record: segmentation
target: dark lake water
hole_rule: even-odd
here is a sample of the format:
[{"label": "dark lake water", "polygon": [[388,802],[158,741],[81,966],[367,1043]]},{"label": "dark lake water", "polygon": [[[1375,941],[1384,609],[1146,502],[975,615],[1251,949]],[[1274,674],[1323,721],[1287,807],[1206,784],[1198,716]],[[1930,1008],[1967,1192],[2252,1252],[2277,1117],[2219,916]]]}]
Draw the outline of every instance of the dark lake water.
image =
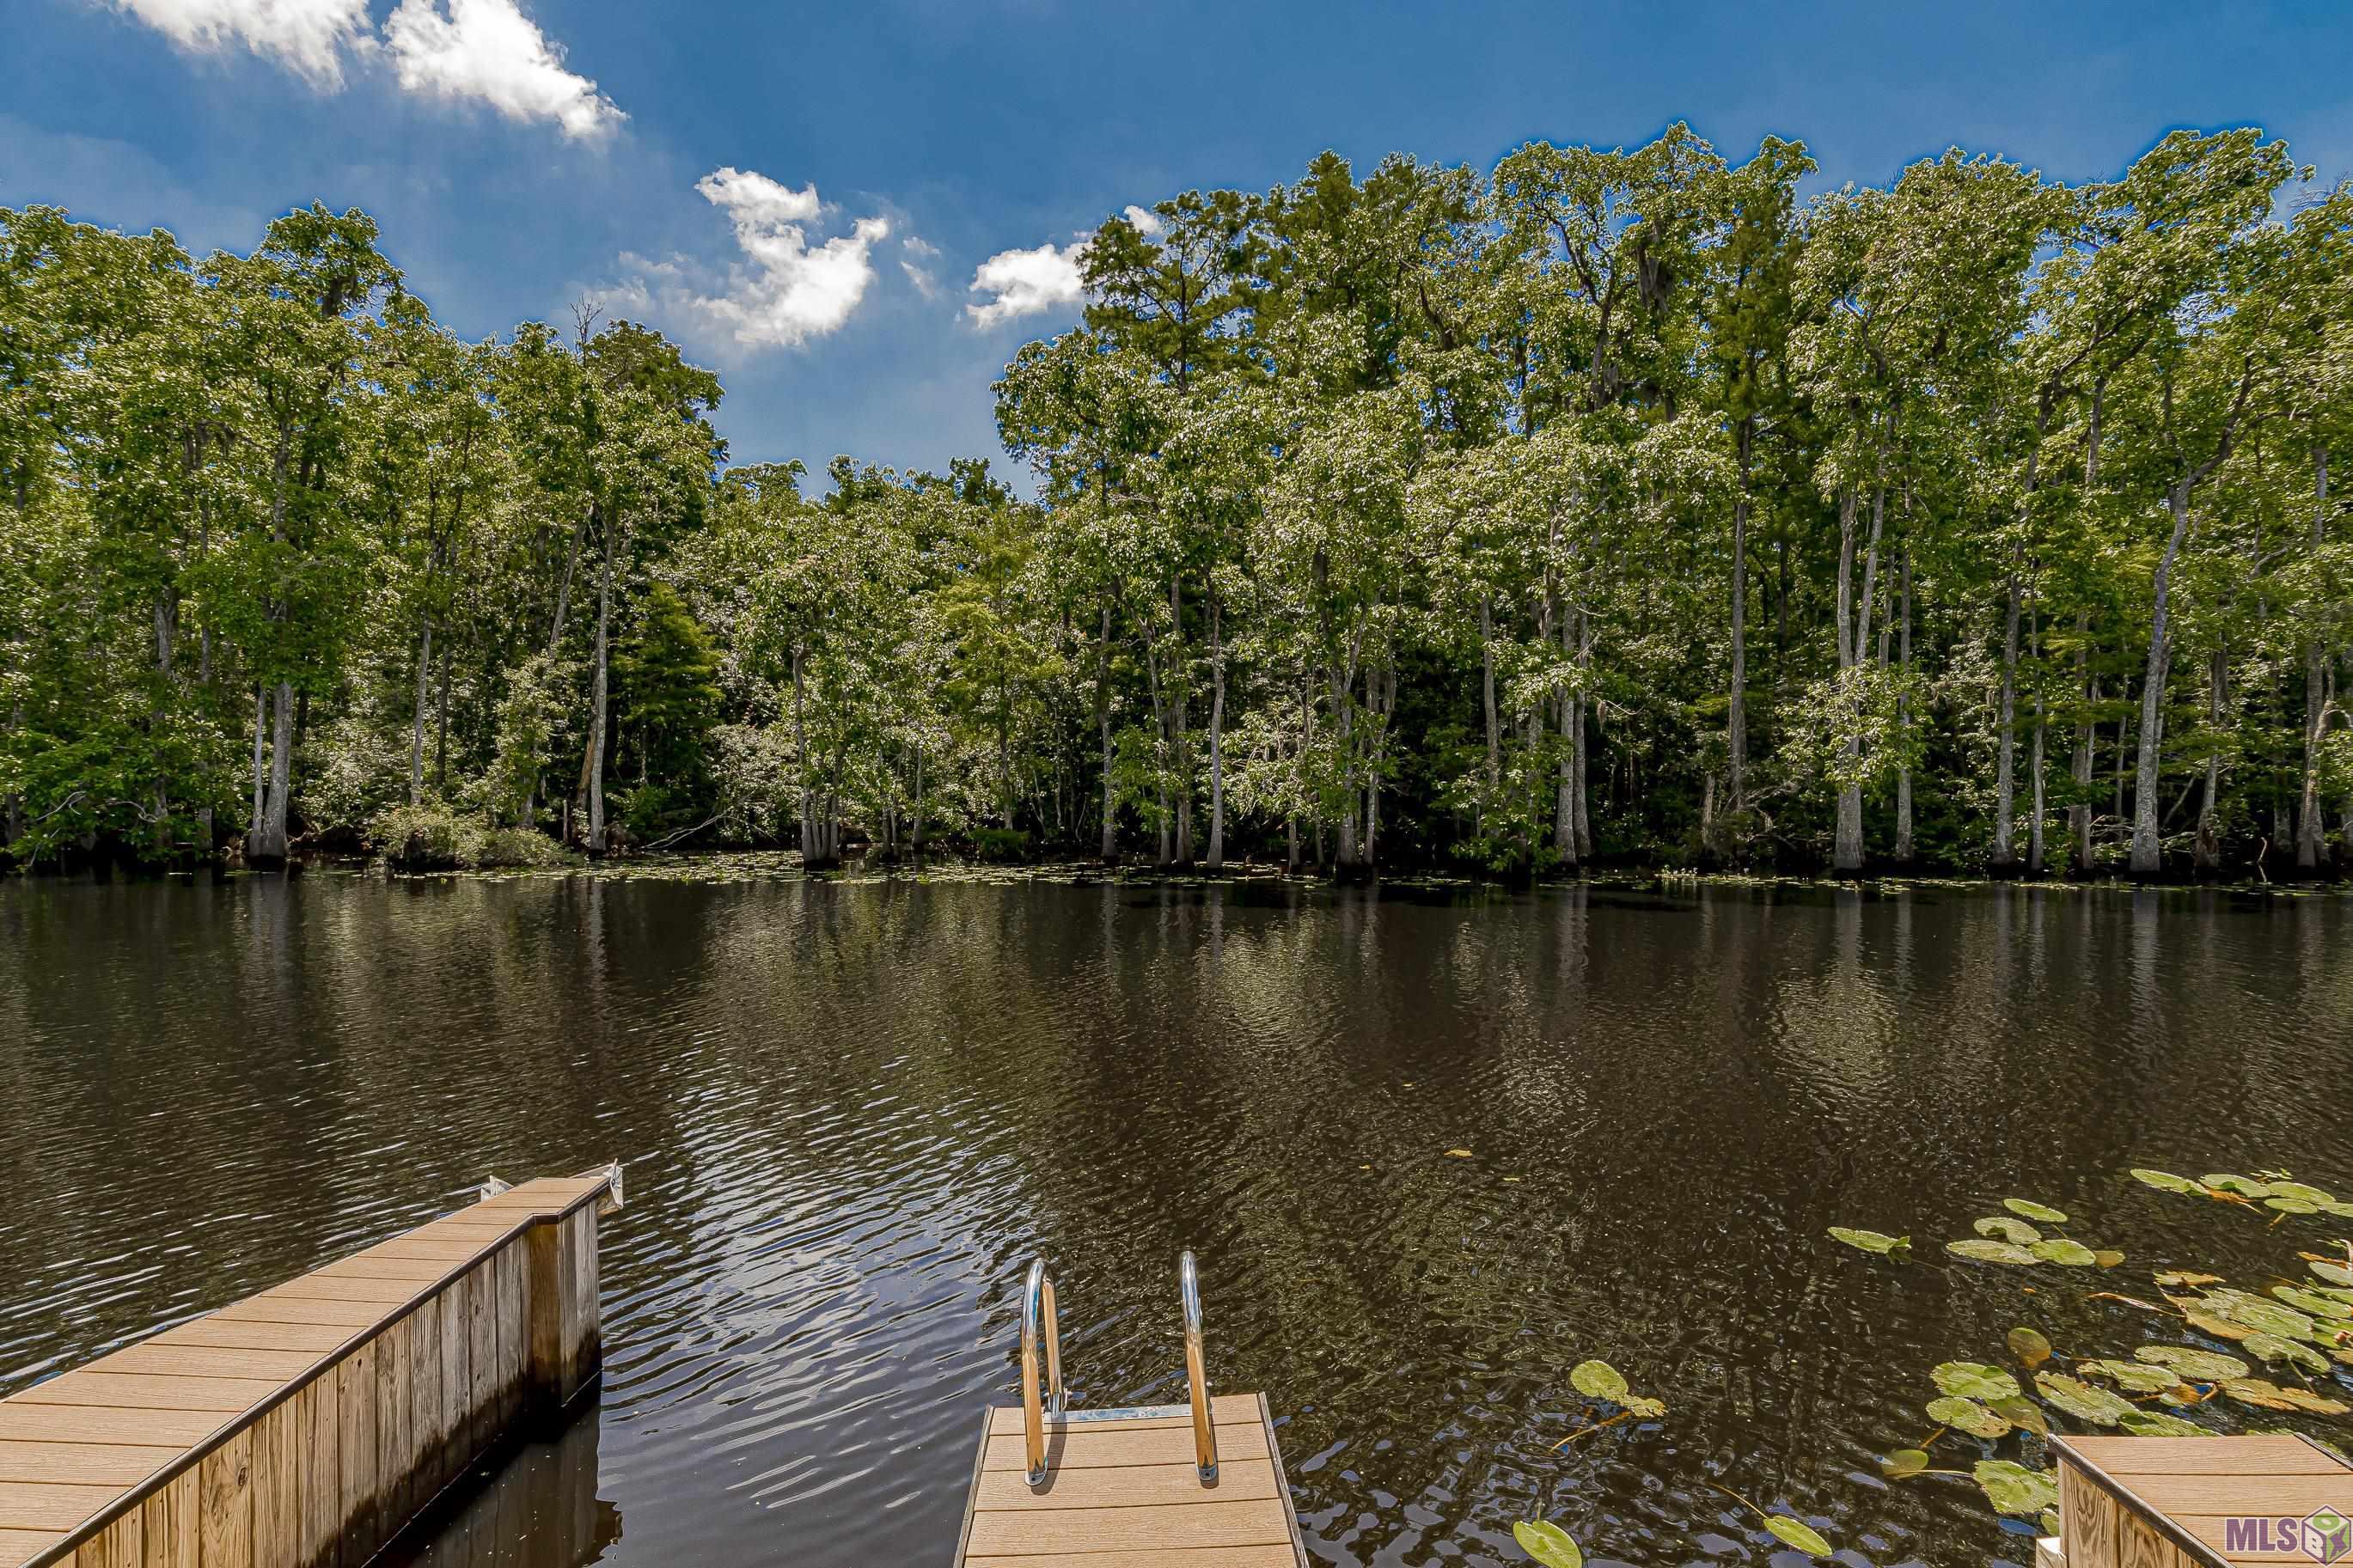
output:
[{"label": "dark lake water", "polygon": [[[2030,1525],[1998,1521],[1968,1480],[1883,1481],[1874,1456],[1920,1440],[1935,1363],[1999,1359],[2010,1325],[2037,1325],[2071,1355],[2123,1355],[2164,1326],[2087,1290],[2154,1296],[2150,1268],[2201,1265],[2257,1289],[2353,1221],[2272,1216],[2141,1187],[2127,1168],[2293,1173],[2353,1195],[2353,902],[2103,889],[1337,892],[1291,888],[552,879],[397,883],[317,875],[299,880],[0,888],[0,1393],[458,1205],[479,1181],[627,1164],[628,1209],[607,1224],[601,1406],[554,1444],[531,1447],[418,1554],[428,1563],[946,1564],[984,1406],[1011,1399],[1020,1275],[1043,1252],[1058,1280],[1073,1403],[1102,1406],[1184,1398],[1174,1262],[1199,1254],[1214,1383],[1270,1394],[1311,1554],[1335,1565],[1514,1563],[1511,1521],[1548,1516],[1599,1559],[1636,1564],[1764,1563],[1773,1544],[1719,1488],[1814,1521],[1851,1564],[2031,1563]],[[1957,1265],[1939,1247],[2014,1194],[2069,1210],[2071,1237],[2130,1254],[2112,1273]],[[1553,1448],[1588,1417],[1568,1370],[1603,1357],[1670,1411]],[[1900,1266],[1831,1243],[1832,1223],[1912,1234],[1922,1246]],[[1946,1468],[2040,1448],[1945,1438]],[[2263,1418],[2343,1439],[2353,1420]]]}]

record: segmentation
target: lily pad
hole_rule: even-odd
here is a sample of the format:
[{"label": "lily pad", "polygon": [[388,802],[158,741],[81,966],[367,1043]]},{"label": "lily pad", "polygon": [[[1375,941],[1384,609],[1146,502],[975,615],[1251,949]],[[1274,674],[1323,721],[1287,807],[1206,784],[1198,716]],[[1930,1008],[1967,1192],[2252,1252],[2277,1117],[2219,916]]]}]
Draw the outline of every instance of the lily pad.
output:
[{"label": "lily pad", "polygon": [[2325,1259],[2307,1259],[2308,1267],[2314,1274],[2325,1281],[2337,1286],[2353,1288],[2353,1268]]},{"label": "lily pad", "polygon": [[2293,1196],[2272,1196],[2263,1200],[2265,1206],[2292,1215],[2306,1215],[2325,1212],[2329,1205]]},{"label": "lily pad", "polygon": [[1946,1250],[1952,1255],[1974,1261],[2030,1266],[2041,1261],[2025,1247],[2008,1242],[1987,1239],[1966,1239],[1947,1242]]},{"label": "lily pad", "polygon": [[2183,1379],[2174,1371],[2165,1366],[2137,1361],[2103,1360],[2085,1363],[2085,1369],[2105,1378],[2128,1393],[2155,1394],[2179,1385]]},{"label": "lily pad", "polygon": [[1908,1448],[1894,1451],[1882,1458],[1880,1463],[1883,1473],[1892,1479],[1901,1479],[1918,1474],[1927,1468],[1931,1459],[1925,1449]]},{"label": "lily pad", "polygon": [[2183,1177],[2161,1171],[2136,1167],[2129,1173],[2135,1178],[2150,1186],[2165,1191],[2184,1194],[2193,1194],[2201,1191],[2200,1184]]},{"label": "lily pad", "polygon": [[2268,1184],[2240,1175],[2230,1173],[2210,1173],[2201,1178],[2203,1184],[2207,1187],[2252,1198],[2260,1198],[2269,1195],[2272,1189]]},{"label": "lily pad", "polygon": [[2064,1224],[2068,1222],[2068,1215],[2046,1205],[2018,1198],[2008,1198],[2003,1201],[2005,1207],[2027,1219],[2050,1224]]},{"label": "lily pad", "polygon": [[2332,1194],[2306,1184],[2290,1181],[2275,1181],[2269,1184],[2269,1196],[2309,1203],[2317,1207],[2326,1207],[2334,1205],[2337,1201]]},{"label": "lily pad", "polygon": [[1516,1542],[1531,1559],[1550,1568],[1582,1568],[1584,1559],[1581,1550],[1567,1532],[1548,1521],[1523,1521],[1514,1523],[1513,1533]]},{"label": "lily pad", "polygon": [[1577,1392],[1588,1397],[1621,1403],[1629,1392],[1629,1384],[1623,1375],[1607,1363],[1597,1360],[1589,1360],[1577,1364],[1570,1373],[1570,1381]]},{"label": "lily pad", "polygon": [[2189,1271],[2172,1270],[2156,1273],[2152,1278],[2158,1285],[2174,1288],[2193,1288],[2222,1282],[2222,1276]]},{"label": "lily pad", "polygon": [[2120,1418],[2119,1426],[2136,1436],[2200,1436],[2211,1435],[2204,1427],[2179,1417],[2155,1411],[2137,1410]]},{"label": "lily pad", "polygon": [[2168,1368],[2183,1378],[2201,1382],[2218,1382],[2230,1378],[2246,1376],[2250,1370],[2248,1364],[2232,1356],[2191,1347],[2150,1345],[2137,1348],[2133,1354],[2140,1362]]},{"label": "lily pad", "polygon": [[2037,1373],[2035,1383],[2043,1399],[2065,1414],[2100,1426],[2114,1426],[2135,1407],[2118,1395],[2073,1377],[2047,1373]]},{"label": "lily pad", "polygon": [[1777,1514],[1765,1518],[1765,1526],[1777,1539],[1815,1559],[1830,1557],[1833,1549],[1826,1540],[1804,1522],[1789,1515]]},{"label": "lily pad", "polygon": [[1973,1468],[1973,1476],[1998,1513],[2030,1518],[2057,1505],[2059,1493],[2054,1473],[2033,1470],[2010,1460],[1979,1460]]},{"label": "lily pad", "polygon": [[2120,1250],[2113,1249],[2098,1249],[2094,1254],[2094,1260],[2101,1268],[2114,1268],[2126,1261],[2126,1254]]},{"label": "lily pad", "polygon": [[2071,1267],[2094,1267],[2097,1261],[2096,1255],[2090,1249],[2072,1240],[2058,1238],[2037,1242],[2029,1250],[2039,1259]]},{"label": "lily pad", "polygon": [[2021,1247],[2030,1247],[2042,1240],[2041,1233],[2022,1220],[2008,1216],[1994,1216],[1975,1220],[1973,1227],[1978,1236],[1995,1237]]},{"label": "lily pad", "polygon": [[2248,1336],[2242,1343],[2248,1352],[2269,1364],[2290,1364],[2309,1372],[2325,1374],[2332,1370],[2329,1360],[2308,1346],[2268,1333],[2257,1332]]},{"label": "lily pad", "polygon": [[2293,1308],[2307,1312],[2317,1318],[2337,1318],[2353,1319],[2353,1302],[2292,1286],[2279,1286],[2273,1289],[2272,1295]]},{"label": "lily pad", "polygon": [[1842,1243],[1864,1251],[1884,1256],[1900,1251],[1909,1251],[1909,1237],[1894,1237],[1873,1231],[1835,1226],[1829,1227],[1828,1234]]},{"label": "lily pad", "polygon": [[2010,1397],[1989,1402],[1989,1407],[2010,1421],[2018,1427],[2039,1436],[2048,1436],[2049,1430],[2048,1422],[2040,1405],[2031,1399],[2021,1394]]},{"label": "lily pad", "polygon": [[1932,1370],[1931,1377],[1940,1393],[1949,1396],[1991,1402],[2018,1395],[2021,1391],[2017,1379],[2002,1369],[1984,1363],[1954,1362],[1940,1364]]},{"label": "lily pad", "polygon": [[1970,1436],[1989,1439],[1998,1438],[2010,1432],[2012,1425],[2008,1419],[1972,1399],[1947,1396],[1929,1402],[1925,1411],[1931,1421]]},{"label": "lily pad", "polygon": [[1619,1402],[1629,1413],[1644,1419],[1654,1419],[1663,1416],[1668,1410],[1663,1401],[1629,1394]]},{"label": "lily pad", "polygon": [[2291,1308],[2242,1290],[2225,1289],[2207,1292],[2196,1304],[2197,1311],[2242,1326],[2245,1330],[2295,1339],[2310,1339],[2316,1328],[2312,1317]]},{"label": "lily pad", "polygon": [[2020,1326],[2010,1331],[2005,1341],[2013,1356],[2030,1370],[2039,1366],[2052,1357],[2054,1350],[2047,1337],[2031,1327]]},{"label": "lily pad", "polygon": [[2302,1388],[2284,1388],[2263,1379],[2243,1378],[2229,1380],[2221,1384],[2223,1393],[2234,1400],[2259,1408],[2277,1410],[2300,1410],[2321,1415],[2342,1415],[2353,1408],[2341,1402],[2315,1394]]}]

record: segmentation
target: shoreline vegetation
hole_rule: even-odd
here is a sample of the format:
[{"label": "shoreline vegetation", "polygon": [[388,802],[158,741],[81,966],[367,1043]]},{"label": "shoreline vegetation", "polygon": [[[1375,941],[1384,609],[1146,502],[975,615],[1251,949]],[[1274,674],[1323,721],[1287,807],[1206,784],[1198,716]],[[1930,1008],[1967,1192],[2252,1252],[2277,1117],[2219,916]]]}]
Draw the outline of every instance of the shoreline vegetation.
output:
[{"label": "shoreline vegetation", "polygon": [[1022,347],[990,392],[1026,496],[973,458],[930,474],[861,464],[735,463],[710,421],[723,386],[654,329],[595,310],[471,342],[433,320],[361,211],[293,210],[244,256],[83,226],[58,208],[0,209],[0,834],[15,868],[272,868],[372,853],[399,867],[653,865],[677,851],[791,849],[810,870],[956,847],[984,864],[1082,858],[1214,877],[1243,860],[1348,881],[1410,874],[1524,884],[1635,866],[1752,873],[2320,883],[2353,872],[2353,534],[2341,468],[2353,439],[2353,188],[2323,186],[2258,128],[2172,132],[2116,179],[2073,184],[1958,148],[1879,186],[1820,190],[1803,145],[1773,138],[1737,162],[1680,125],[1633,151],[1529,143],[1485,171],[1390,156],[1363,175],[1329,153],[1271,192],[1190,191],[1106,220],[1083,247],[1083,324]]}]

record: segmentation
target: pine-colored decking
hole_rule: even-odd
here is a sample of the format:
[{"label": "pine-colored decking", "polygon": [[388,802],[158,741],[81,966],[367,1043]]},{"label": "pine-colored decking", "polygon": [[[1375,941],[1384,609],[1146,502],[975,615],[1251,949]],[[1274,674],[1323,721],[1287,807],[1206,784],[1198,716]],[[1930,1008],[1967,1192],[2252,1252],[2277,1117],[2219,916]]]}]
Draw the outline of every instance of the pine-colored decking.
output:
[{"label": "pine-colored decking", "polygon": [[1021,1410],[991,1410],[976,1461],[956,1565],[969,1568],[1306,1568],[1269,1411],[1261,1394],[1216,1396],[1209,1404],[1218,1446],[1218,1481],[1205,1487],[1196,1468],[1191,1417],[1183,1406],[1113,1420],[1048,1420],[1048,1476],[1038,1488],[1027,1483]]},{"label": "pine-colored decking", "polygon": [[2229,1519],[2300,1519],[2327,1507],[2353,1519],[2353,1468],[2317,1445],[2290,1435],[2207,1437],[2063,1437],[2052,1440],[2059,1463],[2062,1521],[2058,1549],[2067,1568],[2252,1568],[2314,1560],[2274,1531],[2272,1550],[2250,1550],[2248,1542],[2232,1542],[2226,1525]]},{"label": "pine-colored decking", "polygon": [[611,1192],[610,1177],[601,1173],[528,1183],[0,1400],[0,1564],[70,1563],[79,1568],[247,1568],[362,1561],[454,1477],[532,1397],[565,1397],[596,1370],[595,1209]]}]

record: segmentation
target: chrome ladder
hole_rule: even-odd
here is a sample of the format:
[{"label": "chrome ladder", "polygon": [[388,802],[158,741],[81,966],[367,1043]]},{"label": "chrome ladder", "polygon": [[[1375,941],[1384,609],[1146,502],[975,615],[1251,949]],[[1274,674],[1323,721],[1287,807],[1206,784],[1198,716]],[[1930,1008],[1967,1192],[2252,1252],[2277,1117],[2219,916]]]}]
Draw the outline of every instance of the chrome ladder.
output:
[{"label": "chrome ladder", "polygon": [[[1025,1285],[1021,1316],[1020,1375],[1028,1484],[1041,1487],[1048,1479],[1046,1416],[1066,1423],[1124,1420],[1176,1415],[1186,1411],[1182,1405],[1132,1407],[1071,1413],[1068,1411],[1061,1366],[1054,1288],[1041,1258],[1031,1262]],[[1204,1360],[1202,1314],[1198,1269],[1193,1252],[1181,1253],[1178,1268],[1190,1415],[1195,1442],[1196,1465],[1203,1486],[1214,1485],[1218,1476],[1218,1453]],[[1041,1337],[1044,1349],[1044,1379],[1041,1390],[1039,1352]]]}]

